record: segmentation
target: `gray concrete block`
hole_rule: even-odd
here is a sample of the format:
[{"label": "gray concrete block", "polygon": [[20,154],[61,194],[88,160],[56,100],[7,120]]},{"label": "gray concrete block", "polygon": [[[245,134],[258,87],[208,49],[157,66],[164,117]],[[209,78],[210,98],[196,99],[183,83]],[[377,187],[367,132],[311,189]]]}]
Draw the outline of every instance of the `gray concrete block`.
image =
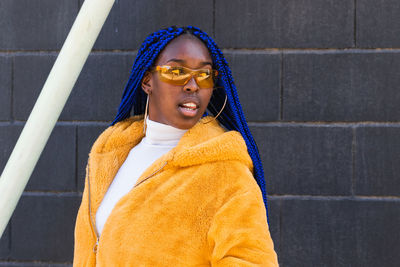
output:
[{"label": "gray concrete block", "polygon": [[35,260],[61,262],[72,262],[74,233],[75,221],[81,198],[77,195],[55,195],[57,194],[31,195],[25,195],[21,198],[12,218],[12,227],[11,231],[12,245],[11,258],[24,261],[31,260]]},{"label": "gray concrete block", "polygon": [[400,201],[397,200],[391,201],[388,198],[384,201],[374,201],[376,200],[361,201],[357,202],[355,213],[356,215],[356,219],[353,224],[356,225],[356,241],[350,245],[354,245],[354,253],[353,258],[357,258],[357,266],[376,266],[395,267],[399,265],[400,261],[399,246],[400,248]]},{"label": "gray concrete block", "polygon": [[[97,53],[89,56],[88,60],[72,92],[60,117],[60,120],[91,120],[112,121],[117,112],[122,93],[129,76],[135,53],[109,54]],[[14,65],[15,79],[14,89],[15,93],[14,102],[14,114],[17,119],[22,120],[27,119],[41,90],[55,60],[55,55],[41,54],[36,55],[24,55],[16,56]]]},{"label": "gray concrete block", "polygon": [[357,266],[358,259],[354,257],[356,242],[356,237],[355,210],[354,203],[350,201],[306,200],[295,199],[282,201],[281,236],[281,264],[284,266],[328,266]]},{"label": "gray concrete block", "polygon": [[10,228],[9,224],[8,224],[2,235],[0,239],[0,260],[4,260],[8,259],[10,252],[10,232],[9,228]]},{"label": "gray concrete block", "polygon": [[62,126],[58,125],[54,129],[44,149],[27,185],[26,190],[31,191],[74,191],[76,188],[75,157],[76,151],[76,139],[75,126]]},{"label": "gray concrete block", "polygon": [[0,121],[2,120],[6,121],[11,119],[11,102],[12,70],[12,58],[7,56],[1,55],[0,58],[0,97]]},{"label": "gray concrete block", "polygon": [[[56,126],[53,131],[39,159],[35,168],[25,189],[29,191],[72,191],[76,189],[75,174],[75,126]],[[0,139],[0,147],[3,148],[0,157],[0,169],[4,168],[19,137],[22,130],[23,126],[1,126]]]},{"label": "gray concrete block", "polygon": [[226,53],[226,57],[228,62],[231,67],[233,75],[243,109],[247,120],[250,121],[275,121],[279,120],[280,112],[280,78],[281,70],[280,54],[274,53],[249,53]]},{"label": "gray concrete block", "polygon": [[326,199],[322,200],[309,200],[293,199],[282,201],[281,244],[281,265],[286,266],[335,266],[358,266],[362,267],[375,266],[397,266],[400,260],[398,249],[400,245],[400,201],[370,201],[332,200]]},{"label": "gray concrete block", "polygon": [[280,1],[270,0],[250,0],[246,1],[234,0],[220,0],[216,2],[215,17],[215,33],[217,42],[221,47],[238,48],[236,47],[257,48],[275,47],[286,48],[307,48],[311,47],[322,48],[329,48],[334,47],[338,48],[354,46],[354,1],[341,0],[337,1],[301,0]]},{"label": "gray concrete block", "polygon": [[274,249],[278,256],[278,260],[279,262],[280,250],[280,220],[281,206],[281,202],[279,199],[273,198],[272,200],[269,196],[268,201],[268,207],[269,225],[269,229],[274,245]]},{"label": "gray concrete block", "polygon": [[342,52],[314,53],[284,54],[283,89],[283,119],[289,121],[400,121],[400,110],[397,106],[400,102],[400,76],[397,72],[400,68],[400,53],[355,52],[357,53]]},{"label": "gray concrete block", "polygon": [[5,262],[0,262],[0,266],[15,267],[72,267],[72,264],[56,263],[53,262],[49,263],[45,263],[27,262],[9,261]]},{"label": "gray concrete block", "polygon": [[0,170],[3,170],[7,162],[16,143],[19,136],[20,132],[23,129],[19,126],[9,125],[1,125],[0,128]]},{"label": "gray concrete block", "polygon": [[27,120],[28,117],[37,99],[51,69],[56,59],[56,54],[31,54],[29,55],[16,55],[14,58],[14,86],[13,109],[14,118],[18,120]]},{"label": "gray concrete block", "polygon": [[[185,26],[190,25],[197,26],[211,35],[213,30],[213,0],[207,0],[202,1],[190,0],[185,1],[171,0],[127,1],[120,1],[116,1],[95,45],[95,49],[122,49],[127,50],[138,49],[141,44],[148,35],[160,29],[174,25],[179,26]],[[84,1],[80,0],[81,4]]]},{"label": "gray concrete block", "polygon": [[400,196],[400,137],[400,127],[380,126],[364,127],[357,127],[356,132],[355,172],[355,194],[362,195],[396,196]]},{"label": "gray concrete block", "polygon": [[263,126],[251,127],[251,131],[258,145],[265,173],[268,194],[275,194],[284,195],[288,194],[295,195],[351,195],[352,165],[352,132],[351,128],[343,127],[319,127],[283,125],[269,125]]},{"label": "gray concrete block", "polygon": [[86,172],[86,167],[88,160],[90,150],[96,140],[102,132],[106,129],[108,125],[101,126],[100,125],[96,126],[78,126],[78,135],[77,133],[78,141],[77,140],[78,148],[77,162],[78,176],[78,191],[83,192]]},{"label": "gray concrete block", "polygon": [[136,55],[135,53],[125,53],[101,54],[91,54],[77,82],[68,102],[68,108],[66,107],[64,113],[61,118],[65,120],[81,120],[112,121],[117,113],[122,94],[129,77],[132,65]]},{"label": "gray concrete block", "polygon": [[65,0],[51,1],[53,0],[40,0],[36,1],[24,0],[2,0],[0,4],[0,50],[53,50],[60,49],[65,40],[70,29],[77,14],[78,9],[78,5],[77,1]]},{"label": "gray concrete block", "polygon": [[400,22],[399,18],[400,12],[400,2],[397,0],[357,0],[357,19],[356,23],[357,33],[357,47],[381,48],[386,47],[395,48],[400,47]]}]

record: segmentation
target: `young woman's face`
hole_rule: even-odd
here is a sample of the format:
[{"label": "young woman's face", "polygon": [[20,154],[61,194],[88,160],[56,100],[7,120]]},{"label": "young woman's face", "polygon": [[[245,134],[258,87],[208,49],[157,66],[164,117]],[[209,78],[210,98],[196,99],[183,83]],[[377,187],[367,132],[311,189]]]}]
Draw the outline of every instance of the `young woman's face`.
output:
[{"label": "young woman's face", "polygon": [[[212,96],[213,88],[200,88],[193,77],[184,85],[174,85],[160,80],[158,72],[151,72],[146,75],[142,82],[143,89],[149,96],[149,107],[148,109],[149,119],[158,122],[182,129],[189,129],[197,123],[205,111]],[[192,69],[212,69],[212,60],[207,48],[200,40],[195,37],[188,35],[182,35],[171,41],[160,54],[155,64],[156,65],[180,66]]]}]

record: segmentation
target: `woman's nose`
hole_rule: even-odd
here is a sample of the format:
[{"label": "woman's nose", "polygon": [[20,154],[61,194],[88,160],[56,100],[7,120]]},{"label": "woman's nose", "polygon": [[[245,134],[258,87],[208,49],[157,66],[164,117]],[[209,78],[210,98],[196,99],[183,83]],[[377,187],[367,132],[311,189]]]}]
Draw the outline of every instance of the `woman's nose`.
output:
[{"label": "woman's nose", "polygon": [[193,91],[194,92],[198,90],[199,90],[199,88],[193,76],[192,76],[190,80],[184,85],[184,91],[191,92]]}]

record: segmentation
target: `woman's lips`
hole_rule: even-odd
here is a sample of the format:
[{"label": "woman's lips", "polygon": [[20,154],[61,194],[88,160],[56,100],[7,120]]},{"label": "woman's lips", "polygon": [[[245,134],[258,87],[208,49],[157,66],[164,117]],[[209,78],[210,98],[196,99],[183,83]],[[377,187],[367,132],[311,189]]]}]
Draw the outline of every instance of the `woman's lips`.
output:
[{"label": "woman's lips", "polygon": [[181,113],[185,116],[190,117],[194,117],[197,115],[199,107],[197,106],[199,105],[193,102],[185,102],[187,103],[180,104],[178,108]]}]

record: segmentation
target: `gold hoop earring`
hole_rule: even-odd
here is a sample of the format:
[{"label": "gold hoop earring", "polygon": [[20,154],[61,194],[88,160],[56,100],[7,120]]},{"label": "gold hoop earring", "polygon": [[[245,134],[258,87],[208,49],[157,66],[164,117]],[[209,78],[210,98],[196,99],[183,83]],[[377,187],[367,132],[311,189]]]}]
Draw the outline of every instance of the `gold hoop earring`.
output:
[{"label": "gold hoop earring", "polygon": [[147,126],[146,121],[148,114],[148,109],[149,99],[149,95],[147,95],[146,105],[145,110],[144,116],[143,129],[143,133],[145,136]]},{"label": "gold hoop earring", "polygon": [[217,115],[212,119],[206,122],[203,122],[203,124],[206,124],[211,122],[217,119],[217,118],[222,112],[226,105],[227,101],[227,94],[225,97],[224,103],[221,109]]}]

